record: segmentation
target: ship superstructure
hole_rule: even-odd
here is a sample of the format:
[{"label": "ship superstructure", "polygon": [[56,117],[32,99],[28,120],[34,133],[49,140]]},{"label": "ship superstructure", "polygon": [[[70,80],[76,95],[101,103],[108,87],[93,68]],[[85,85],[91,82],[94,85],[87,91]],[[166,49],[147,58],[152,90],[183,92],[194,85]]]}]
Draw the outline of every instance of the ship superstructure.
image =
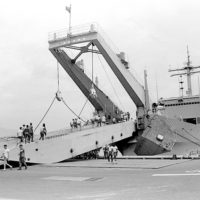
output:
[{"label": "ship superstructure", "polygon": [[[191,63],[188,47],[187,48],[187,59],[186,66],[183,67],[179,69],[170,69],[169,72],[176,72],[170,76],[172,77],[177,76],[181,77],[179,81],[180,87],[179,86],[180,93],[179,97],[165,98],[161,98],[158,103],[162,106],[161,113],[166,116],[170,118],[175,118],[185,122],[188,122],[194,124],[199,124],[200,122],[200,95],[193,95],[192,86],[192,81],[191,79],[193,74],[200,73],[199,68],[200,70],[200,66],[196,66],[194,67]],[[184,95],[183,89],[183,81],[182,77],[184,76],[188,77],[187,78],[187,88],[186,95]]]}]

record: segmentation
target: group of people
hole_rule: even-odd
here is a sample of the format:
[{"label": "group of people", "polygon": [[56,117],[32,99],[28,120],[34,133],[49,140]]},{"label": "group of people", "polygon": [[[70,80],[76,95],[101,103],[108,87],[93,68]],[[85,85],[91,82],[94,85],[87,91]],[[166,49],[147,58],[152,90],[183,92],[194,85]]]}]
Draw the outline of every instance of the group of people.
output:
[{"label": "group of people", "polygon": [[[23,142],[27,143],[34,142],[34,132],[32,123],[28,124],[30,125],[25,125],[25,124],[19,128],[19,130],[17,132],[17,136],[19,139],[21,144]],[[44,140],[47,134],[47,131],[45,123],[44,122],[40,130],[40,136],[39,140]]]},{"label": "group of people", "polygon": [[19,128],[18,133],[17,131],[17,136],[20,140],[20,142],[25,142],[25,143],[29,142],[27,143],[33,142],[34,138],[34,135],[33,126],[31,122],[30,125],[25,125],[25,124]]},{"label": "group of people", "polygon": [[[3,159],[3,170],[6,170],[7,165],[10,169],[14,168],[8,163],[9,161],[9,154],[10,150],[8,148],[6,144],[4,146],[3,152],[0,158],[2,161]],[[26,159],[25,155],[25,151],[22,144],[20,144],[19,147],[19,166],[18,170],[21,170],[23,165],[24,165],[25,169],[27,169]]]},{"label": "group of people", "polygon": [[76,119],[72,119],[71,123],[70,121],[70,126],[72,130],[75,129],[77,129],[79,126],[81,130],[81,121],[77,119],[79,118],[74,118]]},{"label": "group of people", "polygon": [[107,161],[113,163],[114,160],[116,162],[117,161],[118,149],[116,145],[114,144],[112,145],[105,145],[103,148],[104,155],[104,159],[105,159],[109,160]]}]

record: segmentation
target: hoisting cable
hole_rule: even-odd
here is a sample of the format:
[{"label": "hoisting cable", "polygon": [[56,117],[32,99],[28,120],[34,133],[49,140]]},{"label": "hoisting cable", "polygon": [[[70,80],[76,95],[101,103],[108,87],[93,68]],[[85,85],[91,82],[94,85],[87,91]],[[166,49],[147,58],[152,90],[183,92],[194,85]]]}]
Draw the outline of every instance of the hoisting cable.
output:
[{"label": "hoisting cable", "polygon": [[87,122],[81,118],[79,113],[79,115],[78,115],[69,107],[61,95],[60,89],[60,85],[59,80],[60,79],[59,72],[59,64],[57,60],[57,77],[58,85],[58,89],[56,93],[56,97],[55,97],[58,101],[62,101],[67,108],[76,116],[81,120],[84,122]]},{"label": "hoisting cable", "polygon": [[85,120],[84,120],[79,116],[70,108],[62,97],[61,96],[61,100],[64,104],[74,115],[78,117],[81,121],[86,122]]},{"label": "hoisting cable", "polygon": [[58,91],[60,91],[59,86],[60,88],[60,83],[59,78],[60,80],[59,69],[59,64],[57,60],[57,75],[58,87]]},{"label": "hoisting cable", "polygon": [[117,98],[119,102],[123,109],[124,111],[125,109],[118,95],[117,94],[117,93],[108,75],[105,69],[105,67],[102,62],[98,54],[97,53],[98,58],[103,69],[109,82],[110,82],[110,84],[115,94],[115,95]]},{"label": "hoisting cable", "polygon": [[35,132],[39,126],[42,122],[44,118],[45,118],[49,111],[56,99],[56,97],[55,95],[50,105],[42,118],[39,122],[35,129],[34,130],[34,134]]},{"label": "hoisting cable", "polygon": [[88,101],[88,98],[87,98],[79,114],[78,113],[79,118],[82,113]]}]

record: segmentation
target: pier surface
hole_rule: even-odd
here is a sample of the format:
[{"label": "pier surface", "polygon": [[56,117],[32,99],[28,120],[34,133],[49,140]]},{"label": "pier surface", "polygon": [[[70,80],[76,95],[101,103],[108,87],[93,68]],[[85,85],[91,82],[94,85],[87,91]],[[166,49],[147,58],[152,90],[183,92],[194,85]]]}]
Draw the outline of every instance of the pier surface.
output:
[{"label": "pier surface", "polygon": [[55,164],[30,166],[27,170],[19,170],[15,169],[6,171],[0,170],[0,200],[33,200],[37,199],[46,200],[55,200],[59,199],[64,200],[130,200],[134,199],[139,200],[182,199],[192,200],[199,199],[200,193],[200,160],[146,160],[124,159],[119,159],[116,164],[110,163],[104,160],[75,161]]}]

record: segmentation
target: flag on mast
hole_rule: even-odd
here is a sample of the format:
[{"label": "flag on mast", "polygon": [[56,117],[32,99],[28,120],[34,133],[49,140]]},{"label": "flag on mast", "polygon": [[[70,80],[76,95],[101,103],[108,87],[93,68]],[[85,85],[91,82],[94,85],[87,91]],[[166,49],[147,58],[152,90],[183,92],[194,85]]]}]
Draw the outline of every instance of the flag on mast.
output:
[{"label": "flag on mast", "polygon": [[66,10],[70,13],[71,13],[71,3],[70,6],[66,6]]}]

